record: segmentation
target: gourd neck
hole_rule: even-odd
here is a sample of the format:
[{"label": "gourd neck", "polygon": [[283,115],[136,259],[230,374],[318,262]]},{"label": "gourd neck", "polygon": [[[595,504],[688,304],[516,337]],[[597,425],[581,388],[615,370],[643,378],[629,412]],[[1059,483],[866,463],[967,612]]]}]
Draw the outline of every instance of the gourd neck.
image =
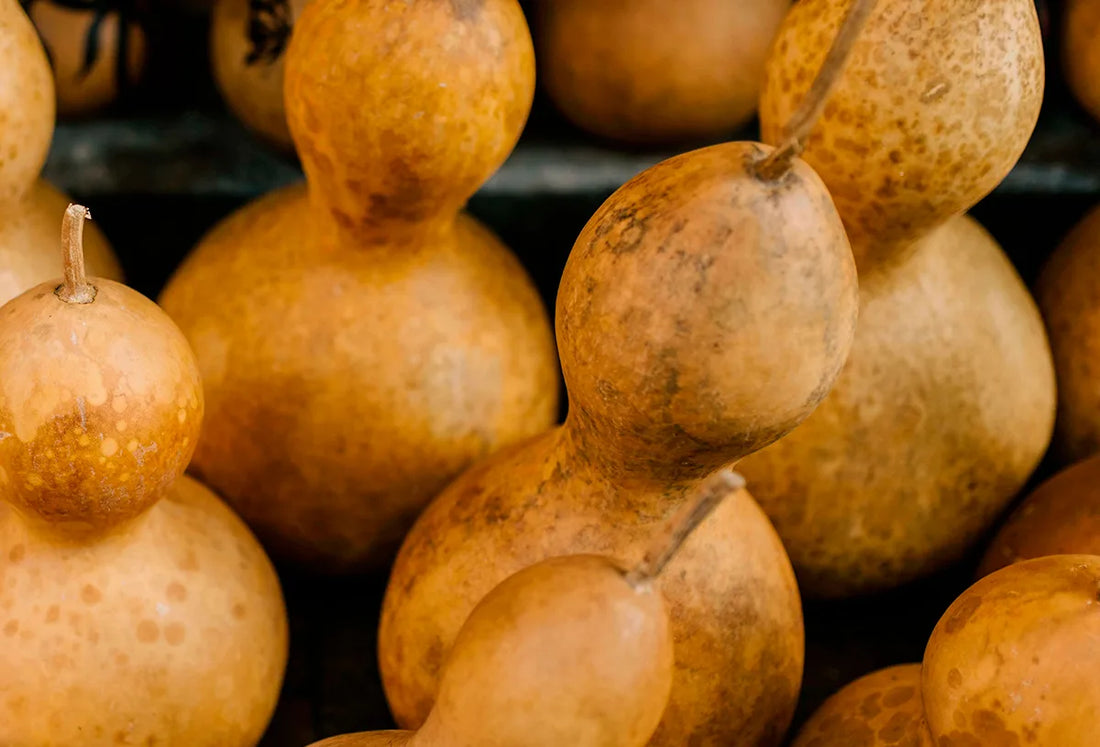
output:
[{"label": "gourd neck", "polygon": [[310,203],[311,211],[322,233],[335,237],[335,244],[341,247],[357,250],[401,249],[410,251],[438,244],[447,240],[454,231],[458,214],[457,210],[450,210],[414,219],[391,215],[379,215],[365,209],[353,214],[327,201],[323,195],[310,188]]}]

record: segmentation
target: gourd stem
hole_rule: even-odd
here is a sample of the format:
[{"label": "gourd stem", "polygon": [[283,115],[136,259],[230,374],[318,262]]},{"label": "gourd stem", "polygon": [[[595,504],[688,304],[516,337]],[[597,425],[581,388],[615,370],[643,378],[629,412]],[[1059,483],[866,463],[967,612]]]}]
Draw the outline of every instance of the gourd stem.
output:
[{"label": "gourd stem", "polygon": [[57,296],[66,303],[85,304],[93,302],[96,295],[96,288],[86,280],[83,246],[84,221],[91,218],[91,213],[86,207],[70,203],[64,215],[62,225],[62,242],[64,273],[64,283],[56,292]]},{"label": "gourd stem", "polygon": [[704,521],[726,497],[744,488],[746,483],[741,475],[729,469],[723,469],[704,480],[696,492],[673,517],[652,543],[640,563],[625,574],[626,581],[636,587],[651,581],[661,573],[697,526]]},{"label": "gourd stem", "polygon": [[789,170],[794,158],[801,154],[805,146],[805,142],[825,107],[828,97],[841,75],[857,39],[875,5],[876,0],[854,0],[846,15],[814,81],[785,127],[786,133],[785,138],[756,168],[757,175],[768,181],[778,180]]}]

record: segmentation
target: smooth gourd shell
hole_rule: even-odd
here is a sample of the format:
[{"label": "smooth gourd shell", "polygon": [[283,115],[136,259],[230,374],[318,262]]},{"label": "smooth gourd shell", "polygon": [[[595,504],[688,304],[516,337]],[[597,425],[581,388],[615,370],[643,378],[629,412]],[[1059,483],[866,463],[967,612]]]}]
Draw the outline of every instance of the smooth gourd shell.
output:
[{"label": "smooth gourd shell", "polygon": [[1067,461],[1080,460],[1100,451],[1100,207],[1092,211],[1066,238],[1049,259],[1036,286],[1037,299],[1049,332],[1058,380],[1059,411],[1055,437],[1055,446],[1060,457]]},{"label": "smooth gourd shell", "polygon": [[49,64],[35,29],[16,0],[0,0],[0,206],[11,205],[28,191],[36,181],[44,163],[52,136],[55,111],[54,86]]},{"label": "smooth gourd shell", "polygon": [[291,559],[328,570],[376,568],[386,565],[421,508],[470,462],[549,427],[557,414],[557,370],[545,307],[519,263],[490,231],[459,209],[508,154],[519,137],[533,94],[533,49],[521,10],[514,0],[408,3],[312,0],[298,20],[286,61],[286,101],[289,120],[309,183],[277,191],[233,214],[210,232],[173,277],[160,299],[197,352],[209,406],[193,468],[235,507],[268,545]]},{"label": "smooth gourd shell", "polygon": [[[119,29],[122,20],[118,11],[107,12],[99,23],[98,30],[92,36],[98,10],[90,9],[75,9],[47,0],[38,0],[30,5],[29,13],[42,38],[54,71],[58,114],[63,117],[79,116],[95,113],[117,100],[125,86],[137,84],[144,66],[146,53],[145,34],[132,19],[127,25],[125,70],[119,70],[119,57],[122,53]],[[89,50],[89,42],[93,37],[95,48]],[[91,65],[87,64],[89,54],[93,57]]]},{"label": "smooth gourd shell", "polygon": [[672,4],[662,0],[540,0],[537,30],[541,78],[551,98],[566,116],[585,129],[607,138],[636,143],[659,143],[727,134],[750,118],[757,105],[768,47],[790,3],[786,0],[682,0]]},{"label": "smooth gourd shell", "polygon": [[1100,692],[1095,675],[1100,663],[1100,557],[1088,555],[1062,555],[1030,560],[1001,569],[977,582],[958,598],[939,621],[929,641],[923,661],[922,691],[930,730],[938,745],[1035,745],[1065,747],[1093,747],[1100,732]]},{"label": "smooth gourd shell", "polygon": [[280,149],[290,151],[293,145],[287,123],[283,97],[285,52],[294,23],[305,4],[305,0],[277,0],[265,3],[257,3],[250,0],[219,0],[212,12],[210,49],[213,74],[221,94],[232,111],[245,125]]},{"label": "smooth gourd shell", "polygon": [[56,294],[60,280],[36,286],[0,308],[0,495],[28,514],[56,528],[100,531],[132,519],[158,500],[185,469],[195,447],[203,411],[202,385],[196,360],[180,331],[154,303],[122,284],[94,278],[95,300],[89,303],[68,303]]},{"label": "smooth gourd shell", "polygon": [[[1033,0],[1001,0],[993,3],[950,0],[879,0],[854,46],[847,64],[807,142],[803,157],[822,175],[846,224],[859,265],[887,259],[955,214],[962,213],[990,192],[1015,165],[1035,126],[1043,96],[1044,64],[1040,31]],[[764,141],[776,144],[819,69],[832,39],[852,0],[803,0],[795,4],[782,25],[768,60],[760,113]]]},{"label": "smooth gourd shell", "polygon": [[1067,82],[1081,104],[1096,118],[1100,121],[1100,0],[1069,0],[1065,3],[1062,52],[1063,66]]},{"label": "smooth gourd shell", "polygon": [[[71,200],[47,182],[39,178],[23,198],[11,203],[0,202],[0,305],[38,284],[62,276],[62,264],[58,241],[60,219]],[[116,257],[102,232],[92,223],[87,223],[84,233],[85,259],[88,275],[121,281],[123,273]]]},{"label": "smooth gourd shell", "polygon": [[907,664],[876,671],[854,681],[829,698],[804,725],[791,747],[935,747],[926,723],[920,690],[921,680],[921,664]]},{"label": "smooth gourd shell", "polygon": [[201,484],[182,476],[170,488],[166,497],[126,527],[89,543],[74,543],[39,532],[9,505],[0,500],[0,662],[0,744],[106,746],[168,744],[195,747],[254,747],[274,710],[286,661],[287,625],[278,579],[264,553],[242,522]]},{"label": "smooth gourd shell", "polygon": [[1066,469],[1037,488],[1012,514],[993,540],[979,569],[979,576],[984,576],[1007,565],[1031,558],[1063,554],[1085,554],[1100,555],[1100,454]]},{"label": "smooth gourd shell", "polygon": [[845,368],[824,403],[800,427],[774,445],[744,459],[738,466],[782,537],[796,569],[803,592],[816,596],[844,596],[892,587],[934,571],[956,559],[986,531],[1026,481],[1046,451],[1054,421],[1055,387],[1049,348],[1036,306],[1002,249],[973,219],[964,216],[949,221],[888,270],[861,275],[861,308],[854,346]]}]

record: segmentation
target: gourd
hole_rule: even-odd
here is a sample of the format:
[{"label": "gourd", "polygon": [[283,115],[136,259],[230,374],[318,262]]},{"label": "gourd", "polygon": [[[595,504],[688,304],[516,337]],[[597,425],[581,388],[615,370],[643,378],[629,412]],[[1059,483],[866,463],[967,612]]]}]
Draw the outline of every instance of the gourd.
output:
[{"label": "gourd", "polygon": [[1070,467],[1040,485],[1012,514],[998,532],[989,546],[979,569],[979,576],[984,576],[1007,565],[1031,558],[1063,554],[1085,554],[1100,555],[1100,454]]},{"label": "gourd", "polygon": [[289,559],[328,571],[380,568],[389,561],[419,510],[465,466],[483,455],[548,428],[557,414],[557,373],[552,340],[542,301],[520,265],[494,235],[459,208],[510,152],[523,126],[533,95],[533,52],[524,17],[515,0],[472,3],[314,0],[302,12],[286,58],[286,100],[289,124],[306,172],[308,183],[277,191],[233,214],[210,232],[171,279],[160,300],[194,347],[204,379],[208,410],[193,469],[234,506],[272,549]]},{"label": "gourd", "polygon": [[[55,250],[59,216],[64,212],[69,199],[38,177],[44,163],[52,135],[55,106],[52,77],[46,56],[30,21],[15,0],[0,0],[0,111],[5,112],[0,127],[0,304],[34,286],[61,273],[60,255]],[[121,270],[105,238],[96,228],[88,232],[88,267],[98,276],[121,279]]]},{"label": "gourd", "polygon": [[744,487],[744,481],[728,470],[714,474],[685,504],[684,508],[654,540],[641,564],[626,572],[611,560],[595,554],[552,557],[520,571],[497,585],[475,608],[461,628],[444,667],[436,705],[419,731],[362,733],[324,740],[315,747],[403,744],[416,745],[488,744],[521,747],[643,747],[658,725],[672,686],[673,649],[666,609],[653,584],[690,533],[729,493]]},{"label": "gourd", "polygon": [[[803,592],[814,596],[845,596],[892,587],[928,573],[956,559],[986,531],[1036,467],[1047,446],[1053,424],[1055,395],[1050,351],[1036,306],[998,245],[974,220],[959,215],[996,185],[1018,158],[1036,121],[1042,97],[1043,59],[1034,6],[1030,0],[1007,0],[992,5],[918,0],[880,0],[824,113],[808,138],[805,156],[831,190],[849,234],[860,273],[860,315],[854,346],[843,373],[821,407],[797,431],[738,465],[787,546]],[[821,59],[821,39],[830,39],[847,0],[805,0],[794,7],[780,30],[768,62],[760,116],[765,139],[774,142]]]},{"label": "gourd", "polygon": [[1092,116],[1100,120],[1100,3],[1096,0],[1068,0],[1064,7],[1062,58],[1067,83],[1082,105]]},{"label": "gourd", "polygon": [[1029,560],[1002,569],[978,581],[953,603],[934,629],[924,656],[922,689],[928,723],[936,744],[1025,744],[1087,747],[1094,744],[1100,729],[1100,692],[1094,674],[1100,662],[1100,607],[1096,604],[1100,588],[1100,557],[1089,555],[1059,555]]},{"label": "gourd", "polygon": [[80,245],[85,208],[71,205],[65,217],[65,280],[38,285],[0,308],[0,586],[0,743],[7,745],[183,744],[214,747],[255,746],[275,707],[287,654],[287,624],[278,580],[262,549],[242,523],[206,487],[182,475],[198,435],[204,402],[197,364],[182,335],[152,302],[116,281],[85,278]]},{"label": "gourd", "polygon": [[619,141],[648,144],[726,136],[750,118],[756,109],[768,49],[790,0],[685,0],[671,5],[661,0],[541,0],[536,28],[542,81],[555,104],[574,122],[593,133]]},{"label": "gourd", "polygon": [[808,723],[792,747],[834,747],[902,745],[909,747],[952,747],[956,745],[1024,745],[1082,747],[1094,744],[1100,725],[1100,696],[1093,676],[1100,654],[1095,642],[1100,634],[1100,617],[1096,602],[1100,587],[1100,557],[1089,555],[1056,555],[1024,561],[991,573],[961,594],[940,619],[927,644],[922,663],[882,670],[855,681],[825,703]]},{"label": "gourd", "polygon": [[[399,724],[414,729],[426,719],[438,687],[442,664],[470,610],[499,582],[521,568],[561,554],[606,553],[628,568],[642,556],[644,542],[704,476],[775,440],[803,420],[825,396],[848,351],[856,304],[854,266],[840,220],[816,174],[795,156],[801,132],[823,103],[824,84],[799,113],[789,142],[779,149],[745,141],[723,144],[671,158],[633,178],[608,199],[583,229],[566,264],[557,299],[557,337],[571,407],[564,425],[473,466],[447,488],[420,517],[400,551],[386,592],[379,635],[380,664],[389,704]],[[803,658],[803,632],[799,596],[782,547],[755,502],[741,493],[702,524],[660,582],[670,606],[676,665],[670,705],[651,744],[779,744],[789,723],[798,694]],[[867,15],[864,1],[845,27],[852,32]],[[843,62],[844,43],[835,47],[831,69]]]},{"label": "gourd", "polygon": [[210,42],[212,70],[220,92],[234,114],[250,129],[281,150],[291,151],[294,146],[287,124],[283,98],[285,53],[295,21],[305,4],[305,0],[219,0],[213,9]]},{"label": "gourd", "polygon": [[855,680],[830,697],[813,715],[802,728],[791,747],[935,747],[926,723],[921,695],[921,664],[907,664],[882,669]]},{"label": "gourd", "polygon": [[1054,445],[1058,457],[1065,461],[1078,461],[1100,451],[1100,273],[1100,207],[1092,211],[1073,229],[1047,261],[1036,286],[1036,294],[1050,338],[1058,384],[1058,415]]},{"label": "gourd", "polygon": [[[136,85],[141,77],[146,59],[146,39],[143,30],[134,18],[132,2],[106,3],[107,7],[91,6],[85,8],[75,7],[70,3],[51,0],[32,0],[26,4],[30,18],[36,26],[50,59],[54,74],[58,114],[64,118],[91,115],[114,103],[127,88]],[[127,33],[121,35],[119,29],[124,25]]]}]

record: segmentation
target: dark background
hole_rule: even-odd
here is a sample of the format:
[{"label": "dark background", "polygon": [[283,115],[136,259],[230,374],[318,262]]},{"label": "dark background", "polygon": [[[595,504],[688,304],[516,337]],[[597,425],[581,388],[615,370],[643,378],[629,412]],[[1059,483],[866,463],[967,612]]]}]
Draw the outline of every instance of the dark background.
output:
[{"label": "dark background", "polygon": [[[133,287],[153,297],[186,253],[215,222],[254,197],[296,176],[294,161],[268,151],[228,116],[210,81],[204,17],[160,12],[148,17],[150,60],[145,83],[112,111],[91,121],[61,123],[45,175],[93,209],[95,219],[113,242]],[[280,568],[292,620],[292,657],[282,702],[265,745],[299,747],[320,737],[351,731],[392,727],[377,673],[374,645],[384,578],[318,579]],[[1030,285],[1043,261],[1069,228],[1100,198],[1100,126],[1093,124],[1070,98],[1061,81],[1055,32],[1048,34],[1048,89],[1039,127],[1020,165],[998,190],[971,211],[1002,244]],[[976,560],[971,558],[935,577],[873,598],[806,604],[807,652],[805,685],[798,720],[804,719],[827,695],[860,674],[891,664],[920,660],[930,630],[951,601],[969,584]],[[511,191],[503,187],[485,189],[471,200],[470,210],[494,228],[524,262],[551,309],[563,265],[579,229],[617,185],[578,177],[577,184]],[[528,154],[528,165],[568,158],[579,159],[578,176],[607,166],[638,171],[672,153],[701,144],[691,143],[659,153],[623,150],[594,141],[562,120],[540,94],[519,151]],[[1042,8],[1050,29],[1056,29],[1060,7]],[[730,137],[755,139],[755,123]],[[1044,464],[1035,479],[1049,475],[1051,466]],[[524,169],[517,158],[504,169]]]}]

